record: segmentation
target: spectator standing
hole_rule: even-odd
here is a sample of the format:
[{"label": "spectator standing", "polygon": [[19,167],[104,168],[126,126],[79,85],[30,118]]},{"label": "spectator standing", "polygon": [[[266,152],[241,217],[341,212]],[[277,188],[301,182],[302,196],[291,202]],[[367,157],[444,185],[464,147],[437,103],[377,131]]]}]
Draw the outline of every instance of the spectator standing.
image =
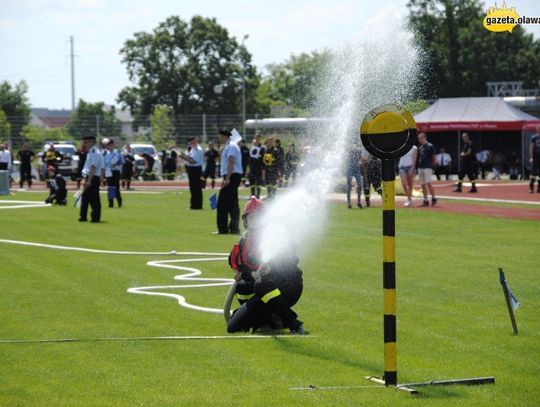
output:
[{"label": "spectator standing", "polygon": [[504,166],[506,162],[506,157],[500,152],[498,152],[494,154],[493,161],[493,180],[500,180],[502,174],[504,170]]},{"label": "spectator standing", "polygon": [[433,167],[435,163],[435,147],[427,139],[427,135],[421,132],[418,136],[419,145],[418,150],[418,174],[419,180],[422,186],[423,196],[423,202],[420,206],[424,207],[429,206],[428,193],[428,189],[431,196],[431,205],[433,206],[437,203],[437,199],[435,196],[434,188],[432,184]]},{"label": "spectator standing", "polygon": [[83,170],[87,155],[88,151],[87,152],[86,148],[84,144],[79,147],[79,148],[75,154],[79,157],[77,168],[76,180],[77,182],[77,189],[80,189],[83,178],[82,171]]},{"label": "spectator standing", "polygon": [[274,139],[271,137],[267,139],[265,146],[265,151],[263,156],[264,172],[264,177],[265,183],[267,190],[268,199],[272,199],[275,195],[277,190],[277,183],[279,174],[278,169],[276,157],[276,149],[274,146]]},{"label": "spectator standing", "polygon": [[520,174],[520,163],[521,165],[520,159],[518,155],[515,151],[512,151],[508,160],[509,166],[508,171],[510,180],[516,180],[519,178]]},{"label": "spectator standing", "polygon": [[241,139],[238,144],[240,148],[242,160],[242,167],[243,171],[242,182],[246,187],[248,183],[247,177],[247,173],[249,164],[250,155],[250,151],[249,146],[248,148],[244,139]]},{"label": "spectator standing", "polygon": [[285,155],[284,175],[285,181],[286,188],[289,184],[289,177],[293,182],[296,178],[296,174],[299,162],[299,154],[294,143],[291,143]]},{"label": "spectator standing", "polygon": [[357,207],[362,209],[361,198],[361,194],[363,186],[362,184],[361,165],[361,161],[362,155],[360,149],[354,145],[351,145],[347,153],[346,171],[347,197],[347,204],[349,209],[352,209],[351,201],[352,183],[352,179],[355,178],[356,180],[357,192]]},{"label": "spectator standing", "polygon": [[263,158],[265,152],[265,148],[262,144],[261,139],[261,135],[258,131],[255,135],[254,140],[252,146],[250,150],[249,173],[249,180],[251,195],[260,198],[261,188],[263,184],[263,173],[264,169]]},{"label": "spectator standing", "polygon": [[217,207],[217,225],[218,229],[217,234],[240,234],[239,223],[240,213],[238,199],[238,189],[240,185],[242,176],[241,154],[239,146],[230,140],[232,133],[226,129],[222,129],[218,132],[220,143],[223,147],[220,166],[220,174],[223,178],[222,186],[219,192]]},{"label": "spectator standing", "polygon": [[491,151],[486,149],[487,150],[483,150],[476,154],[476,158],[478,165],[479,163],[479,167],[481,178],[482,179],[486,179],[486,175],[492,168],[493,163],[494,159],[493,153]]},{"label": "spectator standing", "polygon": [[187,155],[183,153],[183,157],[187,162],[186,169],[187,169],[190,192],[190,209],[195,210],[199,210],[203,209],[202,204],[203,204],[202,183],[202,170],[204,162],[204,152],[199,143],[197,138],[192,136],[188,138],[188,147],[189,151]]},{"label": "spectator standing", "polygon": [[215,147],[214,141],[209,141],[207,149],[205,153],[205,168],[203,176],[204,180],[204,187],[206,187],[207,178],[211,178],[211,188],[214,189],[215,187],[216,172],[217,164],[220,155],[219,151]]},{"label": "spectator standing", "polygon": [[23,188],[24,181],[26,180],[29,188],[31,188],[32,184],[32,162],[35,157],[35,153],[31,150],[29,144],[25,143],[20,151],[18,151],[17,155],[20,162],[20,178],[19,182],[20,188]]},{"label": "spectator standing", "polygon": [[367,207],[370,207],[370,196],[371,186],[380,196],[382,193],[382,165],[380,160],[364,150],[362,157],[362,174],[363,178],[364,194]]},{"label": "spectator standing", "polygon": [[468,192],[473,193],[477,193],[476,182],[477,176],[476,157],[475,152],[474,145],[470,139],[468,133],[463,133],[462,136],[463,142],[463,146],[460,158],[460,165],[459,180],[454,192],[462,192],[462,182],[465,176],[467,176],[471,182],[472,186]]},{"label": "spectator standing", "polygon": [[134,156],[130,144],[126,143],[122,149],[122,153],[124,161],[122,168],[121,184],[123,188],[127,189],[131,189],[131,181],[133,177],[135,157]]},{"label": "spectator standing", "polygon": [[58,162],[62,160],[63,156],[57,151],[55,149],[54,145],[51,143],[45,153],[43,158],[45,163],[46,167],[53,166],[55,169],[55,174],[57,173],[58,169]]},{"label": "spectator standing", "polygon": [[404,205],[406,207],[410,207],[412,204],[412,194],[414,186],[414,178],[416,174],[416,165],[418,153],[418,149],[414,144],[409,151],[405,155],[400,158],[398,165],[399,172],[404,192],[407,197],[407,200]]},{"label": "spectator standing", "polygon": [[11,185],[11,179],[12,159],[11,152],[8,150],[6,144],[2,143],[0,143],[0,170],[8,171],[10,187]]},{"label": "spectator standing", "polygon": [[99,193],[100,181],[102,171],[104,167],[103,156],[97,148],[96,145],[96,137],[92,135],[83,136],[83,143],[88,152],[86,161],[82,173],[85,178],[85,181],[83,186],[84,190],[81,197],[81,204],[79,222],[87,222],[87,215],[88,207],[90,204],[91,210],[91,222],[96,223],[100,222],[101,216],[101,205]]},{"label": "spectator standing", "polygon": [[441,147],[439,154],[435,155],[436,162],[435,173],[438,181],[441,179],[441,175],[445,175],[445,179],[448,180],[450,179],[450,171],[452,159],[450,154],[446,153],[445,149]]},{"label": "spectator standing", "polygon": [[275,147],[274,151],[276,171],[277,175],[277,184],[280,188],[282,185],[284,169],[285,157],[284,151],[282,147],[280,139],[275,139]]},{"label": "spectator standing", "polygon": [[108,203],[109,208],[114,208],[114,199],[116,199],[118,204],[118,208],[122,208],[122,198],[120,190],[120,174],[123,163],[123,156],[118,150],[114,149],[114,141],[111,139],[105,144],[106,150],[104,157],[105,173],[108,189]]},{"label": "spectator standing", "polygon": [[540,124],[537,128],[537,133],[532,136],[530,141],[529,154],[529,161],[531,165],[530,183],[529,184],[530,189],[530,193],[534,193],[534,183],[537,177],[539,177],[537,183],[537,193],[540,193]]}]

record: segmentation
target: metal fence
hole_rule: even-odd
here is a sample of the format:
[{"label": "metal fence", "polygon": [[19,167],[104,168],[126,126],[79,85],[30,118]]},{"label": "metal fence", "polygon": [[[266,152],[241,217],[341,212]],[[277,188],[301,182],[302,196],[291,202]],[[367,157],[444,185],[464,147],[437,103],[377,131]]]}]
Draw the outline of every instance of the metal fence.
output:
[{"label": "metal fence", "polygon": [[[241,114],[190,114],[173,116],[172,120],[173,130],[167,140],[170,144],[184,145],[189,137],[196,136],[204,143],[211,140],[217,140],[217,133],[220,128],[236,129],[250,141],[258,129],[244,129],[243,118]],[[68,116],[58,117],[59,116],[43,117],[32,116],[32,120],[28,124],[23,119],[9,118],[12,127],[11,134],[0,141],[7,142],[11,149],[16,150],[20,148],[22,144],[29,141],[24,135],[22,128],[25,124],[32,125],[42,130],[34,132],[41,138],[32,140],[33,147],[37,148],[45,142],[55,140],[55,131],[64,130],[63,137],[76,142],[80,142],[80,138],[67,133]],[[155,143],[152,131],[150,116],[138,127],[134,127],[134,121],[131,117],[127,118],[120,115],[118,122],[120,126],[120,131],[117,137],[121,142],[145,141]],[[99,138],[105,136],[106,132],[105,125],[100,120],[100,116],[89,116],[80,121],[80,129],[76,132],[80,134],[93,133]],[[279,130],[263,131],[263,133],[270,133],[278,136],[295,135],[299,133],[301,129],[289,129],[287,130]],[[246,116],[246,120],[267,118],[269,116],[256,114]]]}]

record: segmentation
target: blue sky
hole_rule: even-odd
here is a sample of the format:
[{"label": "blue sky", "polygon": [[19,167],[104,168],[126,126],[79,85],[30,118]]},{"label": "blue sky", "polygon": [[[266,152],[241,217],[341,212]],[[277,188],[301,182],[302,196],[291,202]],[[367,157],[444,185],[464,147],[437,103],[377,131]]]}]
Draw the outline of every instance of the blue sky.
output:
[{"label": "blue sky", "polygon": [[[124,66],[121,62],[118,52],[125,41],[138,31],[150,31],[169,15],[178,15],[186,21],[197,14],[207,17],[216,17],[219,23],[227,28],[230,34],[240,40],[244,34],[249,34],[246,45],[253,56],[254,63],[262,69],[266,64],[284,62],[290,55],[326,48],[336,48],[351,38],[363,23],[380,10],[391,5],[406,14],[406,0],[355,1],[339,0],[155,0],[2,0],[0,6],[0,80],[15,82],[25,78],[29,86],[28,96],[33,107],[71,108],[71,90],[69,56],[69,36],[74,36],[75,48],[76,98],[91,102],[103,101],[113,105],[119,91],[129,84]],[[540,1],[509,0],[506,6],[515,6],[520,15],[540,17]],[[540,25],[524,27],[540,39]],[[495,4],[486,1],[486,8]]]}]

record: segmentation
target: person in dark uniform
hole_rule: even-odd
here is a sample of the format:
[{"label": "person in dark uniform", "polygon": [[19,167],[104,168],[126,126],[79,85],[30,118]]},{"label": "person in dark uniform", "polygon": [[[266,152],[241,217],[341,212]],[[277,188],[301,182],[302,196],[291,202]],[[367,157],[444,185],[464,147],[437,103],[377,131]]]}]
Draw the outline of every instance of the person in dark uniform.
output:
[{"label": "person in dark uniform", "polygon": [[239,143],[238,143],[240,148],[242,160],[242,167],[243,171],[242,182],[246,187],[248,184],[247,173],[249,164],[250,156],[250,149],[247,147],[245,139],[241,139]]},{"label": "person in dark uniform", "polygon": [[303,290],[302,272],[298,267],[298,259],[294,253],[281,253],[279,258],[263,264],[260,258],[257,237],[264,226],[257,221],[263,206],[263,201],[252,196],[247,203],[242,217],[246,231],[237,245],[235,244],[229,258],[230,265],[235,270],[236,292],[240,306],[233,314],[228,322],[227,331],[231,333],[250,330],[254,332],[267,325],[274,329],[288,328],[293,333],[302,335],[306,333],[302,321],[298,320],[298,315],[290,308],[298,302]]},{"label": "person in dark uniform", "polygon": [[63,206],[67,205],[67,195],[66,184],[64,178],[59,174],[55,174],[56,169],[52,166],[47,167],[48,175],[47,185],[50,191],[49,195],[44,202],[50,204],[56,203]]},{"label": "person in dark uniform", "polygon": [[63,159],[63,155],[55,149],[54,145],[51,143],[48,148],[43,157],[46,167],[53,166],[55,169],[55,175],[58,171],[58,163]]},{"label": "person in dark uniform", "polygon": [[262,159],[266,148],[262,145],[260,133],[256,133],[252,146],[250,150],[249,171],[249,180],[251,195],[255,196],[260,199],[261,188],[263,184],[263,175],[264,165]]},{"label": "person in dark uniform", "polygon": [[81,198],[80,216],[79,219],[80,222],[87,222],[87,217],[88,207],[90,204],[91,210],[91,222],[96,223],[100,222],[101,216],[101,203],[99,193],[99,189],[101,181],[101,176],[104,166],[103,156],[97,148],[96,145],[96,137],[92,135],[83,136],[83,143],[88,152],[86,161],[82,173],[85,179],[83,186],[84,189]]},{"label": "person in dark uniform", "polygon": [[537,183],[537,193],[540,193],[540,124],[537,128],[537,133],[531,137],[529,152],[529,161],[531,165],[530,183],[529,185],[530,189],[530,193],[534,193],[534,184],[536,177],[539,177]]},{"label": "person in dark uniform", "polygon": [[31,188],[32,184],[32,176],[31,172],[32,168],[31,164],[33,159],[35,158],[35,154],[30,148],[29,144],[25,143],[20,151],[18,151],[17,155],[20,161],[20,178],[19,182],[20,188],[23,188],[24,181],[26,180],[29,188]]},{"label": "person in dark uniform", "polygon": [[111,138],[105,145],[106,150],[106,154],[104,155],[105,173],[108,189],[108,203],[109,208],[114,208],[114,199],[116,199],[118,204],[118,208],[121,208],[123,202],[120,190],[120,174],[123,163],[123,156],[118,150],[114,149],[114,142]]},{"label": "person in dark uniform", "polygon": [[122,171],[121,182],[122,188],[129,190],[131,189],[131,182],[133,175],[133,171],[135,158],[131,151],[129,144],[123,149],[122,155],[123,155],[124,162],[122,166]]},{"label": "person in dark uniform", "polygon": [[469,133],[463,133],[462,136],[463,142],[463,146],[460,158],[460,171],[458,177],[459,180],[454,192],[462,192],[462,181],[466,175],[471,182],[472,186],[468,192],[473,193],[478,193],[476,186],[477,173],[476,156],[474,146],[468,134]]},{"label": "person in dark uniform", "polygon": [[291,178],[291,181],[294,182],[296,178],[296,174],[299,162],[299,154],[294,143],[291,143],[285,155],[284,176],[284,184],[286,188],[289,184],[289,178]]},{"label": "person in dark uniform", "polygon": [[274,146],[274,139],[270,137],[266,140],[265,151],[263,156],[264,172],[264,179],[267,190],[268,199],[272,199],[275,195],[277,190],[278,172],[278,167],[276,163],[276,149]]},{"label": "person in dark uniform", "polygon": [[355,178],[357,186],[357,207],[362,209],[361,198],[361,194],[363,187],[363,181],[361,171],[361,160],[362,156],[361,151],[358,147],[352,145],[349,149],[347,153],[346,171],[347,195],[347,204],[349,209],[352,209],[351,201],[352,183],[352,179]]},{"label": "person in dark uniform", "polygon": [[370,196],[371,186],[380,196],[382,193],[382,164],[380,160],[364,150],[362,154],[361,168],[362,172],[364,192],[365,199],[366,203],[366,207],[370,207]]},{"label": "person in dark uniform", "polygon": [[204,179],[203,188],[207,187],[206,186],[207,178],[211,178],[211,188],[214,189],[215,187],[216,171],[217,165],[217,161],[220,155],[218,150],[216,149],[213,141],[208,141],[208,147],[205,153],[205,169],[203,175],[203,181]]},{"label": "person in dark uniform", "polygon": [[176,176],[177,162],[177,153],[174,149],[169,152],[164,151],[164,156],[163,173],[165,180],[174,180]]},{"label": "person in dark uniform", "polygon": [[218,132],[220,143],[223,147],[220,165],[220,174],[223,179],[222,186],[219,192],[217,206],[217,224],[218,230],[215,234],[240,234],[239,222],[240,218],[240,212],[238,200],[238,189],[241,183],[242,175],[241,155],[239,146],[230,140],[232,133],[226,129],[222,129]]},{"label": "person in dark uniform", "polygon": [[274,153],[275,159],[275,163],[277,175],[277,184],[280,188],[282,185],[284,173],[285,159],[285,155],[284,150],[281,144],[281,140],[276,138],[275,143]]},{"label": "person in dark uniform", "polygon": [[188,146],[189,150],[188,154],[181,153],[182,158],[187,161],[186,170],[187,168],[190,192],[190,209],[195,210],[199,210],[203,209],[202,178],[202,170],[204,162],[204,153],[196,137],[190,137],[188,140]]},{"label": "person in dark uniform", "polygon": [[87,155],[88,152],[83,144],[77,151],[75,154],[79,157],[79,158],[77,166],[77,172],[76,176],[77,188],[80,189],[83,179],[82,170],[83,170]]}]

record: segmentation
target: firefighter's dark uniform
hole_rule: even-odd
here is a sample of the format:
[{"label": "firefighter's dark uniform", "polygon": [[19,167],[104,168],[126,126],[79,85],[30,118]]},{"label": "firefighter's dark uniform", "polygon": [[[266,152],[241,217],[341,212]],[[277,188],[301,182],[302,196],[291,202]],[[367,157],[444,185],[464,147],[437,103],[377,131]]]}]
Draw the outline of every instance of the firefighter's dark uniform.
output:
[{"label": "firefighter's dark uniform", "polygon": [[276,151],[275,147],[271,147],[266,149],[263,156],[263,161],[265,173],[264,177],[267,190],[268,197],[269,199],[274,197],[276,193],[277,183],[279,174],[279,170],[276,159]]},{"label": "firefighter's dark uniform", "polygon": [[262,160],[265,152],[265,147],[259,144],[260,145],[253,144],[253,145],[250,151],[249,170],[249,182],[252,196],[260,197],[261,187],[263,184],[263,173],[264,165]]},{"label": "firefighter's dark uniform", "polygon": [[280,261],[270,263],[271,271],[263,274],[254,280],[251,273],[258,270],[260,265],[258,260],[254,254],[253,242],[250,238],[248,230],[242,237],[239,244],[235,245],[229,259],[232,268],[242,273],[242,280],[236,285],[237,297],[241,305],[233,314],[228,323],[228,333],[251,330],[254,332],[261,327],[269,325],[273,328],[288,328],[293,332],[301,328],[302,322],[297,319],[297,314],[290,308],[296,304],[300,297],[303,289],[302,272],[297,266],[298,260],[294,255],[282,257]]}]

